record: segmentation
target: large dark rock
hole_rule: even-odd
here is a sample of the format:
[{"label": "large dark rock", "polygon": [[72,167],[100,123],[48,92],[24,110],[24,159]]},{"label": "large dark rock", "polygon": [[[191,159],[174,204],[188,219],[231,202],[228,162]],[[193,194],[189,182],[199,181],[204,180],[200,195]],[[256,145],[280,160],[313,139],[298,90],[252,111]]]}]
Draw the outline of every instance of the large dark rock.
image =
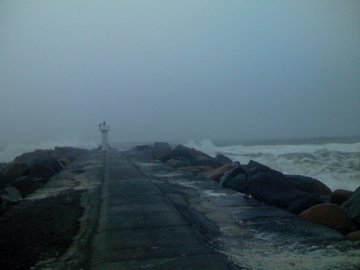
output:
[{"label": "large dark rock", "polygon": [[15,158],[15,161],[20,161],[25,163],[29,166],[30,166],[36,163],[40,163],[45,161],[54,159],[67,158],[73,161],[74,160],[80,155],[87,152],[87,150],[79,148],[71,147],[55,147],[54,150],[48,150],[38,149],[32,152],[25,153]]},{"label": "large dark rock", "polygon": [[[0,172],[0,189],[9,188],[11,192],[13,187],[24,197],[37,189],[51,177],[60,171],[66,166],[68,165],[80,155],[85,153],[89,150],[71,147],[55,147],[55,150],[36,150],[32,152],[25,153],[15,158],[13,162],[8,163]],[[10,195],[5,194],[5,197]]]},{"label": "large dark rock", "polygon": [[174,168],[188,167],[191,164],[186,163],[183,161],[171,159],[167,161],[166,164]]},{"label": "large dark rock", "polygon": [[224,155],[220,154],[217,154],[214,159],[222,166],[222,165],[229,164],[233,163],[233,161],[229,158]]},{"label": "large dark rock", "polygon": [[353,220],[357,225],[360,229],[360,187],[356,189],[352,196],[341,205],[341,207]]},{"label": "large dark rock", "polygon": [[41,162],[47,160],[57,158],[57,156],[54,150],[46,150],[38,149],[32,152],[25,153],[15,158],[15,161],[26,163],[29,166],[33,165],[33,164]]},{"label": "large dark rock", "polygon": [[4,170],[7,165],[7,163],[1,162],[0,163],[0,172],[2,172],[3,168]]},{"label": "large dark rock", "polygon": [[292,186],[290,181],[280,172],[272,169],[264,165],[254,161],[250,161],[246,167],[248,173],[247,182],[243,192],[249,194],[253,195],[256,199],[260,200],[272,205],[284,208],[288,207],[292,203],[297,200],[298,200],[306,195],[306,193]]},{"label": "large dark rock", "polygon": [[232,178],[229,174],[231,173],[226,173],[219,181],[221,186],[238,191],[243,193],[247,193],[245,191],[247,187],[246,188],[247,180],[247,175],[245,174],[239,174],[233,177]]},{"label": "large dark rock", "polygon": [[44,160],[36,163],[31,166],[30,170],[29,175],[32,176],[40,177],[44,179],[48,179],[55,174],[59,172],[62,168],[62,167],[59,162],[55,159],[47,159],[49,160]]},{"label": "large dark rock", "polygon": [[244,192],[246,188],[246,183],[248,175],[247,171],[244,168],[244,167],[239,164],[239,165],[229,171],[224,173],[222,177],[219,180],[220,185],[226,188],[232,189],[241,192],[245,193]]},{"label": "large dark rock", "polygon": [[161,161],[165,163],[169,160],[172,159],[179,160],[191,165],[192,166],[208,166],[214,168],[219,167],[219,163],[213,158],[206,154],[191,148],[186,147],[181,145],[179,145],[160,158]]},{"label": "large dark rock", "polygon": [[23,198],[20,193],[16,188],[12,187],[7,187],[0,191],[0,194],[2,201],[3,202],[7,204],[15,204],[23,200]]},{"label": "large dark rock", "polygon": [[29,166],[24,162],[20,161],[13,161],[15,162],[11,162],[3,169],[4,175],[11,179],[18,177],[24,176],[24,175],[28,174],[29,170]]},{"label": "large dark rock", "polygon": [[155,142],[153,146],[154,149],[157,150],[171,150],[171,148],[169,144],[170,143],[164,142]]},{"label": "large dark rock", "polygon": [[330,197],[332,193],[331,189],[325,185],[325,184],[318,180],[310,177],[298,175],[286,175],[286,177],[292,185],[296,188],[305,192],[310,193],[316,195],[323,196],[325,200],[330,200]]},{"label": "large dark rock", "polygon": [[324,200],[322,199],[317,195],[312,194],[308,194],[304,196],[293,202],[288,206],[287,210],[295,214],[299,214],[309,208],[315,205],[324,203]]},{"label": "large dark rock", "polygon": [[310,177],[296,176],[287,176],[278,171],[272,169],[264,165],[254,161],[250,161],[247,166],[239,166],[222,177],[220,181],[222,186],[233,189],[246,194],[250,194],[257,199],[271,205],[284,208],[297,214],[303,210],[315,204],[326,202],[332,192],[328,187],[319,181]]},{"label": "large dark rock", "polygon": [[17,189],[23,197],[24,197],[41,187],[43,180],[42,178],[30,176],[25,176],[14,179],[11,183],[11,185]]}]

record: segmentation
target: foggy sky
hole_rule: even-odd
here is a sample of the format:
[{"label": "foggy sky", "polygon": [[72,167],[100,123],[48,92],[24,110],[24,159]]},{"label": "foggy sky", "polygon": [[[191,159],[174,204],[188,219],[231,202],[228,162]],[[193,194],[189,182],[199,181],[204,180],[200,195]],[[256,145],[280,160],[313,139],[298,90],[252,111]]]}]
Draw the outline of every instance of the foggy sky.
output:
[{"label": "foggy sky", "polygon": [[157,0],[95,1],[1,0],[0,5],[0,144],[71,139],[98,140],[97,124],[105,119],[112,125],[110,139],[117,141],[151,140],[228,139],[353,135],[360,135],[360,4],[359,0],[304,0],[300,1],[272,0],[243,1],[239,0]]}]

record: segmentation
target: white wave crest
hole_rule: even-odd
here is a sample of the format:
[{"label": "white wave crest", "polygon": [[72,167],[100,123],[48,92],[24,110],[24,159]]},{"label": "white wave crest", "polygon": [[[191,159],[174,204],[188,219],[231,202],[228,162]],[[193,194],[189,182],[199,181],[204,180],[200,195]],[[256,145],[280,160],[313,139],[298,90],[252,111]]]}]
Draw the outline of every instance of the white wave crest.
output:
[{"label": "white wave crest", "polygon": [[212,156],[220,153],[226,155],[235,161],[245,164],[250,160],[255,160],[275,169],[287,174],[298,174],[313,177],[325,183],[333,190],[341,188],[343,189],[354,190],[360,186],[360,143],[337,143],[315,144],[279,145],[255,145],[251,146],[237,145],[226,146],[220,147],[213,144],[210,140],[207,139],[200,142],[190,141],[185,145],[204,152]]}]

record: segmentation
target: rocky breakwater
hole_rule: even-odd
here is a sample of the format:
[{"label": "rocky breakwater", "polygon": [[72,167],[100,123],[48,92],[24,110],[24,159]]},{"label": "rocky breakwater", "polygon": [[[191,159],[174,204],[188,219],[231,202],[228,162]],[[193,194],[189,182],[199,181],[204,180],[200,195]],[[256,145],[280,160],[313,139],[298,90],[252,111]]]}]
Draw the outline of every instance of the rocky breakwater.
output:
[{"label": "rocky breakwater", "polygon": [[55,147],[54,149],[48,150],[36,150],[32,152],[25,153],[17,157],[11,163],[3,164],[0,168],[0,201],[2,210],[6,210],[8,206],[16,204],[45,184],[54,175],[73,162],[79,156],[87,152],[87,150],[70,147]]},{"label": "rocky breakwater", "polygon": [[[287,175],[252,160],[246,165],[241,164],[221,155],[214,157],[193,149],[180,145],[160,155],[159,159],[168,165],[178,169],[200,175],[217,182],[223,187],[238,191],[246,196],[254,198],[269,205],[277,207],[299,216],[304,220],[323,225],[338,231],[352,240],[359,240],[360,220],[360,187],[355,192],[340,190],[333,192],[323,183],[316,179],[310,177],[298,175]],[[156,148],[150,148],[152,151],[156,152]]]},{"label": "rocky breakwater", "polygon": [[[100,152],[68,147],[57,147],[51,150],[39,150],[19,156],[14,161],[4,165],[2,169],[1,185],[4,211],[0,215],[0,269],[18,270],[25,269],[85,269],[88,263],[90,239],[92,232],[96,228],[101,186],[104,175],[103,164],[103,153]],[[15,200],[7,194],[9,189],[15,190],[20,200]]]}]

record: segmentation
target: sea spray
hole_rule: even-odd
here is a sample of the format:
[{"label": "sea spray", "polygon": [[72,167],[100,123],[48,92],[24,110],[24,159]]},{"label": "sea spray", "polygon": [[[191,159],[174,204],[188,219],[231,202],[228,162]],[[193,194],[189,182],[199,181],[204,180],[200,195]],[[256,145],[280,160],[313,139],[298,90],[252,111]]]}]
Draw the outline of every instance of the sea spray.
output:
[{"label": "sea spray", "polygon": [[205,140],[198,142],[191,140],[184,145],[204,152],[212,156],[220,153],[229,157],[233,160],[245,164],[250,160],[255,160],[286,174],[295,174],[309,176],[318,179],[326,184],[333,190],[341,188],[343,189],[354,190],[360,185],[360,143],[329,143],[307,144],[264,145],[253,145],[247,146],[239,144],[238,145],[218,146],[214,145],[210,140]]}]

